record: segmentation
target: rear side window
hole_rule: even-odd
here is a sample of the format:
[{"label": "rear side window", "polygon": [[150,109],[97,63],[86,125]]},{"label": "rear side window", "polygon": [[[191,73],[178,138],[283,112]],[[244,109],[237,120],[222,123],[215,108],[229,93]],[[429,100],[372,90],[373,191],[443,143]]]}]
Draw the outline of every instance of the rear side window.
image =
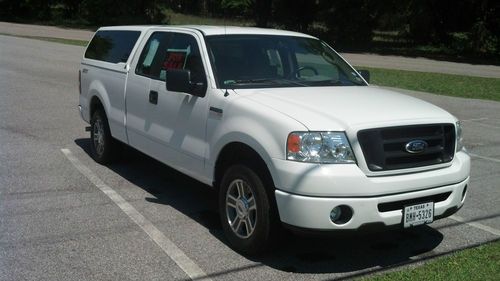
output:
[{"label": "rear side window", "polygon": [[98,31],[90,43],[85,54],[85,58],[98,60],[113,63],[125,62],[127,61],[134,46],[140,34],[140,31]]}]

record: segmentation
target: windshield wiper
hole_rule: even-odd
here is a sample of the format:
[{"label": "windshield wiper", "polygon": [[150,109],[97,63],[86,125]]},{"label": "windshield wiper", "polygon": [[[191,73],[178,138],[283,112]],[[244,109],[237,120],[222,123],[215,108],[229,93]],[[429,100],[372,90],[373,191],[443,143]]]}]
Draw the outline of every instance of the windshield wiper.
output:
[{"label": "windshield wiper", "polygon": [[285,83],[297,85],[306,87],[304,86],[308,86],[302,83],[286,79],[280,78],[260,78],[258,79],[244,79],[228,80],[224,81],[225,86],[226,85],[243,84],[264,84],[268,83],[277,84],[281,84]]},{"label": "windshield wiper", "polygon": [[262,83],[275,82],[275,79],[261,78],[259,79],[244,79],[228,80],[224,81],[225,86],[226,85],[239,84],[255,84]]},{"label": "windshield wiper", "polygon": [[301,82],[287,79],[279,79],[281,80],[289,83],[292,84],[304,87],[308,87],[309,85],[302,83]]},{"label": "windshield wiper", "polygon": [[350,80],[349,82],[353,83],[352,84],[352,85],[348,83],[340,81],[341,80],[320,80],[318,81],[310,81],[313,83],[317,85],[321,85],[336,86],[350,86],[355,85],[357,86],[366,85],[362,82],[358,82],[360,83]]}]

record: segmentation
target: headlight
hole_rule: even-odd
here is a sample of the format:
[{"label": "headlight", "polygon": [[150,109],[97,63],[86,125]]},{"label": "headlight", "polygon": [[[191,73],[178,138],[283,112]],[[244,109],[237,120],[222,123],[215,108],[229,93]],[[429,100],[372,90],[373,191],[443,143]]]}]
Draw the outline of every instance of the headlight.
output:
[{"label": "headlight", "polygon": [[293,132],[288,136],[287,143],[287,160],[316,163],[337,163],[341,164],[350,163],[355,163],[355,158],[350,145],[344,132]]},{"label": "headlight", "polygon": [[464,149],[465,149],[463,143],[462,130],[462,126],[460,121],[456,122],[456,152],[458,152]]}]

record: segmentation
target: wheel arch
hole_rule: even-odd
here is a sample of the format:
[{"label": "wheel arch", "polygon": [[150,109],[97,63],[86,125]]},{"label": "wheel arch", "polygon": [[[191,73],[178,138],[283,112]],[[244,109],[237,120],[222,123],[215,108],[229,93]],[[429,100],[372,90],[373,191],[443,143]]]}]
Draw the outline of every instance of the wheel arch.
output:
[{"label": "wheel arch", "polygon": [[251,146],[245,143],[238,141],[233,141],[223,146],[219,153],[215,162],[213,181],[213,186],[218,189],[225,171],[232,165],[237,164],[243,164],[254,170],[262,179],[267,189],[273,189],[267,191],[272,191],[274,196],[275,182],[272,175],[272,170],[273,168],[268,155],[263,155]]},{"label": "wheel arch", "polygon": [[92,118],[93,115],[96,110],[101,109],[105,112],[107,112],[106,111],[102,102],[100,98],[96,95],[93,95],[90,101],[89,109],[90,117]]},{"label": "wheel arch", "polygon": [[89,97],[90,95],[89,104],[89,111],[90,117],[91,119],[96,109],[100,108],[102,109],[108,118],[109,118],[109,114],[108,116],[109,111],[108,110],[110,106],[110,102],[106,91],[103,85],[99,81],[96,81],[92,82],[89,88]]}]

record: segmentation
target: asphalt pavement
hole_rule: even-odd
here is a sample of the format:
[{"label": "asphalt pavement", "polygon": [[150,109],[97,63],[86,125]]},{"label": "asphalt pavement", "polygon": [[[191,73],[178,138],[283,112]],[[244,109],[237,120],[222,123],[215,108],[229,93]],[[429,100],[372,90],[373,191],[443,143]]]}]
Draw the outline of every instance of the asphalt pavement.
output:
[{"label": "asphalt pavement", "polygon": [[[319,280],[342,279],[390,269],[417,266],[431,258],[499,239],[500,235],[500,193],[498,177],[500,173],[500,103],[440,96],[416,92],[405,92],[444,107],[464,121],[465,142],[473,157],[471,181],[466,205],[453,217],[437,221],[430,225],[402,231],[339,234],[322,237],[301,236],[285,233],[276,249],[266,256],[246,258],[230,249],[223,235],[216,210],[215,194],[207,187],[138,152],[126,150],[119,162],[109,166],[100,166],[89,157],[89,136],[78,113],[78,88],[77,72],[84,49],[80,47],[0,35],[0,280],[187,280],[205,277],[215,280]],[[203,275],[189,275],[193,268],[185,268],[186,264],[199,268]]]}]

